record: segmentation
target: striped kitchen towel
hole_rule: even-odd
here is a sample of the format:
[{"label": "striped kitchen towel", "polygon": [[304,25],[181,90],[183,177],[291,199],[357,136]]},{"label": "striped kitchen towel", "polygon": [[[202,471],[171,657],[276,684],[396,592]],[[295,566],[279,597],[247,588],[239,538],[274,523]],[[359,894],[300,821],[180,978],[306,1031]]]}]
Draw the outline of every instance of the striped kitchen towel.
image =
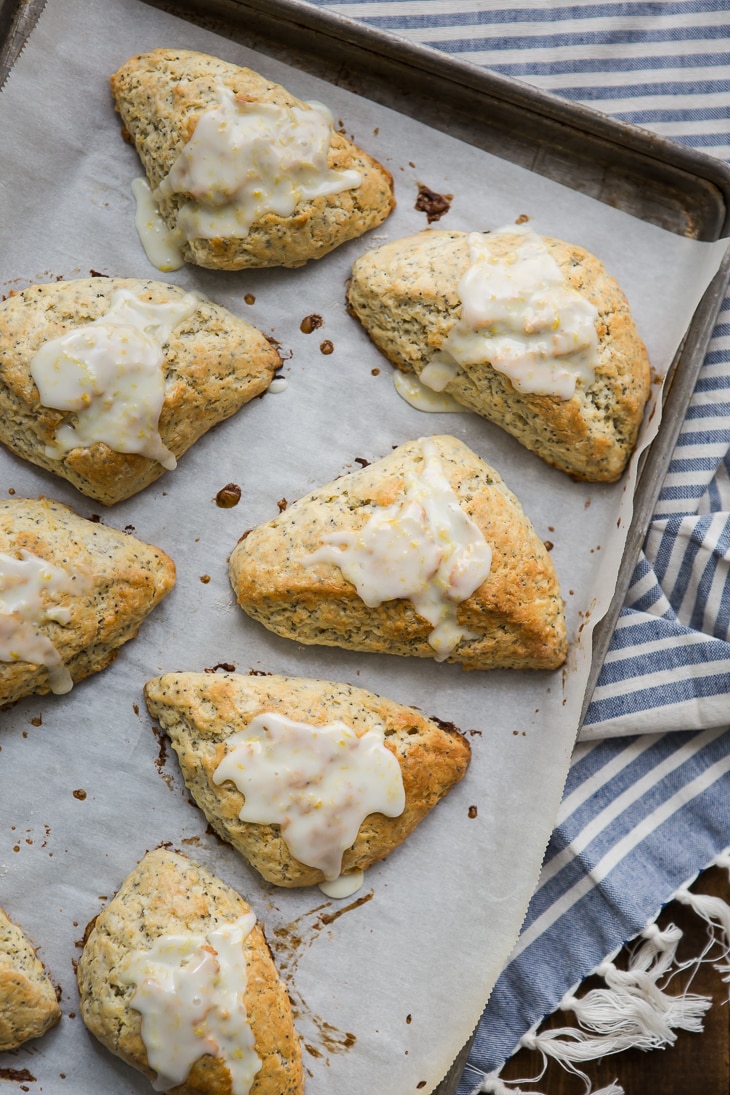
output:
[{"label": "striped kitchen towel", "polygon": [[[476,1090],[482,1076],[500,1065],[528,1029],[556,1007],[565,993],[653,918],[672,893],[730,845],[730,587],[730,300],[725,300],[589,711],[573,761],[560,814],[520,939],[484,1013],[459,1095]],[[316,0],[318,5],[594,108],[724,159],[730,159],[730,4],[725,0],[701,0],[547,3],[531,0],[517,5],[496,0]]]}]

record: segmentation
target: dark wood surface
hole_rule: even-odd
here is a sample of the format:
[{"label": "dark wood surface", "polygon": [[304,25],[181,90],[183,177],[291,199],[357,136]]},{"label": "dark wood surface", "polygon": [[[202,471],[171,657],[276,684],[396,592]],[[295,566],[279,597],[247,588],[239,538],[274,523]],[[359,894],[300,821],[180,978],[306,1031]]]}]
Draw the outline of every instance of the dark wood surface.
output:
[{"label": "dark wood surface", "polygon": [[[722,959],[722,951],[716,946],[708,956],[713,960],[702,963],[695,971],[691,981],[691,992],[712,997],[714,1003],[704,1016],[704,1030],[700,1033],[677,1031],[676,1043],[664,1049],[647,1051],[629,1050],[582,1066],[595,1091],[617,1080],[628,1095],[730,1095],[730,988],[712,964]],[[546,1095],[585,1095],[585,1083],[551,1062],[539,1082],[531,1084],[524,1079],[539,1074],[542,1060],[536,1053],[521,1050],[503,1068],[501,1075],[505,1081],[518,1080],[520,1089],[527,1095],[534,1090]],[[678,962],[699,956],[708,944],[707,924],[687,906],[672,902],[663,910],[658,920],[660,928],[673,923],[684,932],[677,954]],[[721,897],[730,904],[730,885],[727,871],[713,868],[703,874],[691,888],[696,891]],[[559,1012],[545,1021],[540,1029],[574,1025],[570,1012]],[[691,970],[675,976],[666,991],[677,994],[688,984]],[[580,997],[587,988],[604,985],[600,979],[588,979],[576,994]],[[620,965],[625,955],[623,951],[615,964]]]}]

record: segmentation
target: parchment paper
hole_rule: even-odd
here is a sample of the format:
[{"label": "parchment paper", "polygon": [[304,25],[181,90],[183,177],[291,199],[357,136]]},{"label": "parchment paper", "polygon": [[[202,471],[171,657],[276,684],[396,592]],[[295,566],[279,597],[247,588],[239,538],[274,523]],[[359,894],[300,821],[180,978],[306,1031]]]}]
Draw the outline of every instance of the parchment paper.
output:
[{"label": "parchment paper", "polygon": [[[516,938],[556,812],[576,732],[590,656],[590,629],[610,600],[630,513],[633,471],[617,486],[580,485],[546,466],[497,429],[469,413],[425,415],[399,399],[388,366],[344,308],[344,288],[352,260],[367,247],[426,227],[425,215],[414,209],[418,181],[454,199],[440,227],[471,230],[502,227],[526,213],[536,231],[569,239],[597,253],[625,288],[657,374],[663,375],[725,248],[680,239],[205,31],[132,0],[51,0],[0,97],[0,289],[4,293],[32,282],[99,274],[165,278],[203,291],[273,336],[282,348],[287,390],[263,397],[202,439],[162,481],[107,512],[56,479],[1,453],[0,491],[18,496],[47,494],[166,549],[178,563],[177,587],[110,668],[62,697],[32,698],[0,714],[0,904],[30,933],[60,990],[64,1019],[42,1040],[0,1059],[0,1069],[27,1069],[45,1094],[149,1091],[148,1083],[95,1044],[79,1018],[73,965],[85,927],[147,850],[165,841],[215,870],[249,899],[263,924],[293,998],[311,1094],[396,1095],[433,1090],[470,1033]],[[238,610],[227,578],[226,557],[244,530],[277,514],[279,501],[293,499],[412,438],[444,431],[457,435],[500,471],[553,551],[567,606],[571,651],[566,669],[553,673],[466,673],[454,666],[300,646],[269,634]],[[231,662],[239,672],[266,671],[349,681],[454,723],[470,735],[474,759],[466,779],[387,862],[369,872],[360,894],[337,904],[315,890],[283,891],[262,883],[234,852],[212,837],[143,706],[142,683],[159,672],[211,667]],[[356,140],[393,171],[399,205],[382,229],[301,270],[217,274],[190,268],[163,276],[150,267],[135,235],[130,184],[140,170],[134,150],[121,139],[106,81],[130,55],[159,46],[198,48],[259,69],[301,97],[324,100]],[[238,508],[219,509],[214,494],[230,481],[243,488]],[[299,325],[307,315],[320,314],[325,326],[307,335]],[[650,411],[642,445],[659,425],[659,414]]]}]

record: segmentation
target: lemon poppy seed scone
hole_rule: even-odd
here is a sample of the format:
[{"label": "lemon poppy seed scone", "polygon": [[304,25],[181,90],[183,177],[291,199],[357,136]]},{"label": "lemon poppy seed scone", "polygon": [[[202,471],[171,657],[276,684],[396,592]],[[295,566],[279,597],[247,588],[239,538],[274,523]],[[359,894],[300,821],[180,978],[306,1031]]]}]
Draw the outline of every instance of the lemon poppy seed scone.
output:
[{"label": "lemon poppy seed scone", "polygon": [[144,619],[172,588],[175,581],[175,564],[164,552],[128,534],[81,517],[61,503],[41,498],[0,500],[0,707],[33,694],[68,693],[73,683],[105,668],[115,659],[120,646],[135,637]]},{"label": "lemon poppy seed scone", "polygon": [[246,901],[226,883],[186,857],[163,848],[148,853],[91,925],[77,968],[82,1019],[89,1030],[109,1051],[150,1078],[156,1090],[172,1091],[180,1095],[300,1095],[303,1089],[300,1043],[294,1029],[289,999],[276,969],[261,928]]},{"label": "lemon poppy seed scone", "polygon": [[277,518],[246,533],[230,554],[229,571],[238,602],[245,612],[271,630],[299,642],[457,662],[470,669],[517,668],[555,669],[564,662],[567,645],[564,609],[556,573],[547,550],[518,501],[499,476],[460,440],[444,435],[403,444],[383,459],[349,474],[293,503]]},{"label": "lemon poppy seed scone", "polygon": [[360,257],[354,265],[348,292],[349,305],[374,342],[398,369],[416,376],[426,388],[449,394],[460,404],[503,428],[546,462],[581,480],[614,482],[621,476],[636,442],[650,388],[650,364],[623,291],[595,256],[572,244],[516,227],[486,234],[432,230],[386,244]]},{"label": "lemon poppy seed scone", "polygon": [[111,78],[112,92],[125,129],[143,163],[153,201],[180,251],[180,259],[207,268],[227,270],[276,266],[298,267],[379,225],[395,207],[390,172],[334,128],[331,115],[322,103],[306,103],[256,72],[192,50],[158,49],[131,58]]},{"label": "lemon poppy seed scone", "polygon": [[187,672],[165,674],[146,683],[145,694],[148,709],[169,736],[180,763],[186,786],[216,832],[232,844],[268,882],[290,887],[336,882],[347,885],[348,876],[365,870],[401,844],[427,814],[465,774],[470,758],[470,744],[456,729],[432,721],[411,708],[347,684],[272,675],[260,677]]},{"label": "lemon poppy seed scone", "polygon": [[31,942],[20,928],[9,920],[4,910],[0,907],[0,1052],[15,1050],[29,1040],[39,1037],[58,1022],[61,1016],[57,995],[44,966],[38,957]]},{"label": "lemon poppy seed scone", "polygon": [[91,279],[35,285],[0,302],[0,440],[17,455],[71,482],[83,494],[107,505],[126,499],[158,479],[200,436],[267,389],[280,362],[279,355],[260,331],[197,293],[186,293],[177,286],[146,280],[95,277]]}]

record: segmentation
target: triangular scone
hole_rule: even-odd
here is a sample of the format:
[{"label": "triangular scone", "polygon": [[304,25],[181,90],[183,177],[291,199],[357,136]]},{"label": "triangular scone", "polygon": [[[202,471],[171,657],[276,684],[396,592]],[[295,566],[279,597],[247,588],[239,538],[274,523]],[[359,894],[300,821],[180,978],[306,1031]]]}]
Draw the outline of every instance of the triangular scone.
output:
[{"label": "triangular scone", "polygon": [[0,302],[0,441],[17,455],[71,482],[83,494],[107,505],[129,498],[159,478],[199,437],[267,389],[280,362],[279,355],[260,331],[197,293],[186,293],[175,285],[145,280],[96,277],[90,279],[35,285]]},{"label": "triangular scone", "polygon": [[0,908],[0,1052],[14,1050],[29,1040],[41,1036],[59,1021],[61,1014],[56,991],[31,942],[19,927],[10,921],[2,908]]},{"label": "triangular scone", "polygon": [[250,1095],[299,1095],[303,1090],[301,1052],[287,993],[280,979],[262,930],[244,898],[209,871],[180,854],[161,848],[147,854],[92,924],[77,967],[82,1019],[89,1030],[109,1051],[147,1076],[158,1090],[174,1090],[175,1095],[246,1092]]},{"label": "triangular scone", "polygon": [[500,426],[542,459],[580,480],[613,482],[619,478],[634,447],[650,388],[650,364],[621,289],[596,257],[574,245],[515,228],[487,234],[430,230],[382,245],[356,260],[348,292],[349,305],[379,349],[402,371],[415,374],[427,386],[448,393],[461,404]]},{"label": "triangular scone", "polygon": [[395,207],[390,173],[335,128],[325,106],[301,102],[280,86],[253,71],[198,52],[160,48],[130,59],[111,78],[112,91],[126,131],[141,158],[156,204],[169,230],[179,234],[183,260],[208,268],[230,270],[275,266],[298,267],[379,225]]},{"label": "triangular scone", "polygon": [[455,437],[439,436],[406,443],[383,459],[339,479],[292,504],[278,517],[244,535],[230,555],[230,578],[243,611],[275,632],[299,642],[460,662],[466,669],[519,668],[557,668],[566,658],[566,630],[562,598],[552,560],[517,500],[495,471]]},{"label": "triangular scone", "polygon": [[146,616],[174,586],[175,564],[164,552],[124,532],[81,517],[61,503],[41,498],[0,500],[0,706],[33,694],[68,692],[73,683],[105,668],[114,660],[121,645],[135,637]]},{"label": "triangular scone", "polygon": [[[165,674],[146,683],[145,696],[149,711],[167,733],[178,756],[186,785],[216,832],[231,844],[271,883],[291,887],[321,883],[326,877],[363,871],[396,848],[465,773],[470,759],[470,744],[457,730],[430,720],[411,708],[353,686],[326,681],[268,675],[258,677],[190,672]],[[257,822],[240,818],[244,807],[257,816],[259,796],[271,821]],[[312,816],[317,818],[314,833],[305,826]],[[309,775],[305,785],[297,775],[304,769]],[[254,758],[248,751],[247,740],[253,741]],[[237,764],[243,764],[243,780],[238,775]],[[290,838],[300,824],[305,829]]]}]

